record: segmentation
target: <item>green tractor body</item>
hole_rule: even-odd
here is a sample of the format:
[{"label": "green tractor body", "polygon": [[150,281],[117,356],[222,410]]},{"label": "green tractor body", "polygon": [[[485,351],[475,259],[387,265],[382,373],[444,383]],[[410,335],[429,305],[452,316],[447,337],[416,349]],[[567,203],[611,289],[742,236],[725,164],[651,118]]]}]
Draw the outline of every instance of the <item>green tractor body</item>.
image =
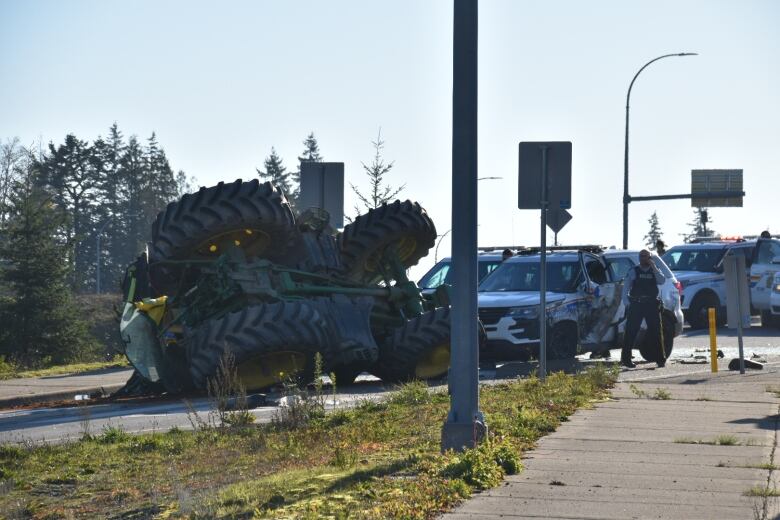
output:
[{"label": "green tractor body", "polygon": [[406,269],[418,262],[435,243],[436,229],[425,211],[417,203],[396,201],[359,216],[339,234],[330,229],[323,211],[309,210],[296,218],[284,195],[270,183],[237,181],[202,189],[171,204],[157,216],[147,252],[128,268],[123,287],[125,301],[120,327],[126,355],[136,370],[133,378],[148,389],[172,392],[206,389],[208,380],[214,377],[226,352],[234,359],[239,376],[247,389],[262,389],[292,377],[307,383],[314,374],[317,353],[321,357],[325,373],[335,373],[337,382],[348,384],[364,370],[388,381],[444,376],[449,366],[449,307],[446,289],[424,299],[418,287],[406,277]]}]

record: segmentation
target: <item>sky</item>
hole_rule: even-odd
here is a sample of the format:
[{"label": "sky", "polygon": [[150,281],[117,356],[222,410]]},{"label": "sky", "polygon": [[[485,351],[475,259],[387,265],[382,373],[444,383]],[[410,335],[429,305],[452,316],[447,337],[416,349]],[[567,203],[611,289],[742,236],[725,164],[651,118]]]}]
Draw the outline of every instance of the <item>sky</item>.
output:
[{"label": "sky", "polygon": [[[344,162],[347,182],[365,190],[368,184],[361,163],[373,159],[372,144],[381,128],[385,159],[395,163],[386,180],[393,186],[406,185],[400,196],[421,202],[443,235],[451,227],[452,1],[443,0],[346,1],[86,1],[0,0],[0,141],[17,136],[24,142],[62,142],[68,132],[92,141],[116,122],[124,134],[145,138],[155,131],[175,170],[182,169],[203,185],[254,177],[273,145],[289,169],[295,169],[306,135],[315,132],[324,160]],[[618,245],[622,242],[623,149],[626,90],[635,72],[648,60],[666,53],[697,52],[699,56],[659,60],[641,73],[631,95],[630,194],[635,196],[684,193],[690,191],[690,171],[709,168],[744,169],[745,196],[743,208],[712,208],[712,228],[725,235],[756,234],[765,229],[780,233],[776,206],[780,184],[780,1],[765,1],[483,0],[479,6],[479,177],[501,177],[478,182],[480,246],[539,245],[539,211],[517,209],[519,141],[572,141],[572,220],[559,234],[560,243]],[[631,203],[628,246],[641,248],[651,212],[657,211],[666,244],[680,243],[694,214],[688,200]],[[417,277],[433,264],[433,253],[411,272]],[[348,189],[344,199],[348,214],[354,214],[355,196]],[[439,256],[449,253],[449,234],[441,240]]]}]

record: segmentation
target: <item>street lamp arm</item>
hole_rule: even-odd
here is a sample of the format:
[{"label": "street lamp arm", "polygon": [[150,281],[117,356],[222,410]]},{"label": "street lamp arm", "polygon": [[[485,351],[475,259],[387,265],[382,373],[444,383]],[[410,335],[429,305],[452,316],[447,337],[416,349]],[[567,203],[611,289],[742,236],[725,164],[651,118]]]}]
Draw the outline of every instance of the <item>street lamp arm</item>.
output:
[{"label": "street lamp arm", "polygon": [[630,84],[628,89],[626,102],[626,106],[628,109],[630,97],[633,85],[638,77],[644,69],[653,63],[659,60],[670,57],[691,56],[699,55],[697,53],[671,53],[673,54],[668,54],[657,57],[649,61],[640,68],[634,76]]},{"label": "street lamp arm", "polygon": [[627,249],[628,245],[628,205],[631,200],[629,193],[629,178],[628,174],[629,168],[629,125],[630,97],[633,86],[636,80],[643,70],[653,63],[662,59],[670,57],[675,57],[694,56],[699,54],[693,53],[681,52],[683,53],[675,53],[659,56],[649,61],[641,67],[633,77],[628,89],[626,97],[625,118],[624,166],[623,204],[623,242],[622,240],[623,249]]}]

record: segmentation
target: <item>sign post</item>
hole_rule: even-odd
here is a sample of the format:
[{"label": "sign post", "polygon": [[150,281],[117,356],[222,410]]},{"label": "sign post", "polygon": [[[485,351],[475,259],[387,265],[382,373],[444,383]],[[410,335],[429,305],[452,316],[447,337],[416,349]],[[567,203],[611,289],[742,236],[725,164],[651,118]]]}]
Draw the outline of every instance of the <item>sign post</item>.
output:
[{"label": "sign post", "polygon": [[546,262],[546,232],[548,224],[548,216],[554,216],[550,226],[556,234],[572,217],[564,210],[571,207],[571,169],[572,147],[571,142],[521,142],[519,148],[518,209],[540,209],[540,298],[539,321],[539,376],[542,381],[546,379],[547,337],[546,296],[547,289]]}]

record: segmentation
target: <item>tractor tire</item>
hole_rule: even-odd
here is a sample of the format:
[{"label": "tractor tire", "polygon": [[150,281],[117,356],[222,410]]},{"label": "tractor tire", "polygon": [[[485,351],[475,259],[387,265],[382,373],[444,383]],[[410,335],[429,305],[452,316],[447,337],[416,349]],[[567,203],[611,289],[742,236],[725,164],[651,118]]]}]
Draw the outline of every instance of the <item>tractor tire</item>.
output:
[{"label": "tractor tire", "polygon": [[338,238],[343,276],[356,282],[370,284],[382,281],[381,257],[388,247],[393,246],[397,248],[400,261],[404,268],[408,268],[418,263],[434,245],[437,236],[435,226],[426,212],[419,204],[409,201],[397,201],[372,209],[365,214],[357,216],[354,221],[346,226]]},{"label": "tractor tire", "polygon": [[433,379],[446,374],[449,368],[450,342],[450,307],[442,307],[425,313],[408,321],[403,327],[398,328],[380,349],[379,361],[376,370],[376,375],[386,382],[400,382],[418,379]]},{"label": "tractor tire", "polygon": [[721,320],[720,304],[716,295],[710,292],[697,295],[692,302],[686,314],[686,317],[692,329],[703,329],[709,327],[708,313],[708,309],[712,307],[716,309],[717,322],[720,324]]},{"label": "tractor tire", "polygon": [[570,322],[563,322],[554,326],[551,332],[550,341],[548,348],[547,358],[552,360],[571,359],[575,358],[577,354],[578,342],[578,332],[576,323]]},{"label": "tractor tire", "polygon": [[307,384],[313,380],[315,357],[319,351],[325,367],[329,364],[331,339],[330,326],[317,309],[306,301],[289,301],[249,306],[241,310],[207,321],[194,330],[185,329],[189,370],[194,386],[199,389],[207,389],[207,381],[215,376],[227,350],[233,359],[238,375],[247,390],[266,388],[292,378],[296,383]]},{"label": "tractor tire", "polygon": [[187,269],[177,264],[164,264],[160,262],[173,261],[215,259],[233,245],[240,246],[247,258],[263,258],[275,261],[283,259],[295,228],[295,221],[292,210],[283,193],[271,183],[260,183],[257,179],[244,183],[240,179],[228,184],[223,183],[207,188],[201,188],[198,192],[184,195],[180,200],[170,203],[157,217],[153,224],[149,255],[151,284],[158,294],[171,295],[188,290],[195,282],[198,272],[196,267]]},{"label": "tractor tire", "polygon": [[674,342],[675,325],[676,319],[671,311],[664,309],[662,313],[662,319],[664,350],[665,356],[661,360],[661,353],[658,347],[659,341],[658,334],[654,334],[646,331],[643,339],[639,347],[640,355],[647,361],[653,362],[666,361],[672,353]]}]

